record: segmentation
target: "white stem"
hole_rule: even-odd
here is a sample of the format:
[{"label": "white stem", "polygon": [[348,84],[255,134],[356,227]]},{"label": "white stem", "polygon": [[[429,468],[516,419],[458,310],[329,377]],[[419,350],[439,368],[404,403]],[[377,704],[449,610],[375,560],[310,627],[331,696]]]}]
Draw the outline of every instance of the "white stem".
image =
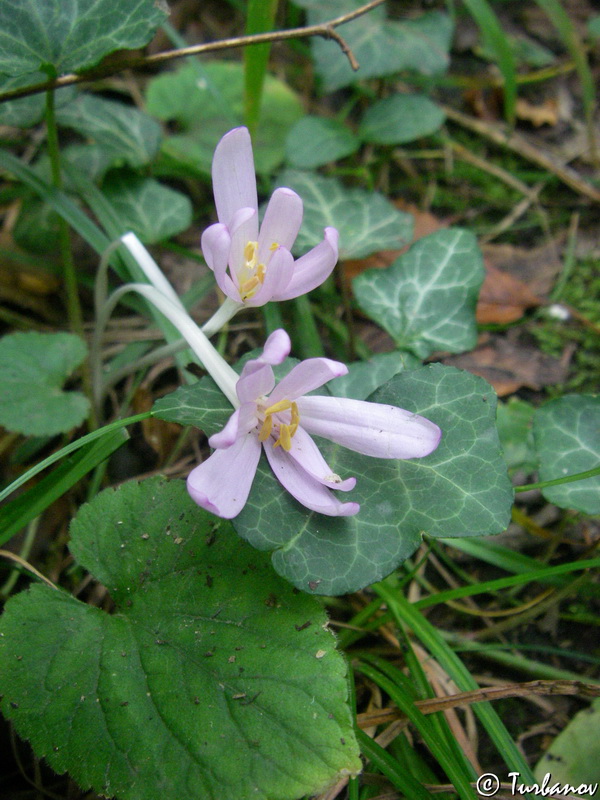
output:
[{"label": "white stem", "polygon": [[240,404],[236,391],[236,386],[239,376],[217,351],[200,328],[191,318],[182,306],[175,304],[154,286],[143,284],[126,284],[112,294],[103,310],[103,315],[105,319],[109,318],[115,305],[127,291],[134,291],[153,304],[179,331],[198,358],[202,365],[210,375],[234,408],[238,408]]},{"label": "white stem", "polygon": [[177,294],[157,264],[135,234],[130,232],[121,237],[121,241],[127,248],[137,262],[152,285],[175,305],[185,313],[187,313]]},{"label": "white stem", "polygon": [[207,322],[202,325],[202,330],[206,336],[211,336],[225,326],[240,309],[244,307],[243,304],[239,303],[228,297],[226,297],[223,303],[211,318]]}]

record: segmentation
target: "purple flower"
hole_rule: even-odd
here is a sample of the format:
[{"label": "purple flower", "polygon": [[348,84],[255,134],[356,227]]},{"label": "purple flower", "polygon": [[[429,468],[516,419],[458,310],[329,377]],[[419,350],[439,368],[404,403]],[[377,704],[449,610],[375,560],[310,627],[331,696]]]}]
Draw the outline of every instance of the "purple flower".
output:
[{"label": "purple flower", "polygon": [[260,306],[271,300],[287,300],[306,293],[319,285],[331,274],[338,257],[338,231],[331,227],[325,228],[323,242],[295,261],[290,252],[302,222],[303,206],[301,198],[289,188],[276,189],[269,202],[259,231],[257,192],[251,141],[248,129],[241,127],[228,132],[219,142],[214,153],[212,168],[213,190],[219,222],[204,231],[201,242],[204,258],[214,273],[218,285],[227,297],[249,306]]},{"label": "purple flower", "polygon": [[397,407],[339,397],[306,395],[331,380],[347,373],[347,367],[342,363],[325,358],[312,358],[298,363],[276,386],[272,366],[283,362],[290,352],[290,338],[284,330],[279,329],[268,337],[261,357],[247,362],[235,387],[240,404],[221,431],[210,437],[209,443],[216,451],[191,472],[187,481],[188,490],[193,500],[202,507],[224,518],[233,518],[241,511],[247,500],[263,447],[274,474],[286,490],[303,505],[312,510],[330,516],[348,516],[356,514],[361,507],[355,502],[341,502],[331,490],[348,491],[354,488],[356,480],[353,476],[344,480],[327,465],[310,434],[322,436],[359,453],[380,458],[406,459],[426,456],[438,447],[441,436],[438,426],[422,417]]}]

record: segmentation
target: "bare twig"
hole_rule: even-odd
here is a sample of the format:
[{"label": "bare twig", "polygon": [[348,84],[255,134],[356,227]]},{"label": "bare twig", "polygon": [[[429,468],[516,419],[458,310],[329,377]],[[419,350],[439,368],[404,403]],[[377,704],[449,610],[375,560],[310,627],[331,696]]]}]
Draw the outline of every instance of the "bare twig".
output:
[{"label": "bare twig", "polygon": [[[537,680],[528,682],[497,687],[486,687],[473,691],[460,693],[446,697],[429,699],[415,702],[415,704],[424,715],[476,702],[496,700],[511,697],[524,697],[532,694],[537,695],[577,695],[583,697],[600,697],[600,685],[571,680]],[[399,719],[405,719],[403,713],[397,708],[385,708],[377,711],[359,714],[357,718],[358,727],[365,728]]]},{"label": "bare twig", "polygon": [[444,106],[444,111],[449,119],[467,129],[473,131],[492,142],[500,146],[505,147],[546,170],[558,178],[576,192],[595,202],[600,202],[600,191],[579,176],[576,171],[563,164],[558,163],[542,150],[532,144],[520,134],[507,132],[502,125],[492,125],[483,121],[460,112],[448,106]]},{"label": "bare twig", "polygon": [[80,74],[69,73],[52,80],[0,93],[0,103],[43,92],[85,82],[93,81],[110,76],[127,69],[148,66],[183,57],[277,41],[318,36],[334,40],[340,45],[342,52],[346,55],[353,70],[357,70],[359,65],[349,45],[335,29],[339,26],[363,15],[382,4],[386,0],[374,0],[353,11],[321,24],[280,31],[243,36],[166,51],[149,56],[128,57],[90,69]]}]

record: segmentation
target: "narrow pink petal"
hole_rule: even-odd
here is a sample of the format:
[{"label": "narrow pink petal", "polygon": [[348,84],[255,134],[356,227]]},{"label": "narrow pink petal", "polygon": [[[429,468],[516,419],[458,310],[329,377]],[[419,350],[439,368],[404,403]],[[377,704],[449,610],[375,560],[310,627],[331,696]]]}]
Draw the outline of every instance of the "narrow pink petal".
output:
[{"label": "narrow pink petal", "polygon": [[347,374],[348,368],[343,363],[325,358],[311,358],[303,361],[296,365],[278,384],[273,391],[269,399],[274,403],[284,399],[294,400],[319,387],[333,379]]},{"label": "narrow pink petal", "polygon": [[356,486],[356,478],[352,477],[342,480],[331,468],[326,462],[317,446],[308,433],[299,427],[292,439],[292,445],[288,453],[299,465],[302,469],[318,482],[331,489],[342,491],[350,491]]},{"label": "narrow pink petal", "polygon": [[285,300],[295,298],[312,290],[325,281],[333,270],[338,258],[338,232],[335,228],[327,227],[324,232],[325,236],[322,242],[297,260],[294,265],[294,272],[291,280],[286,289],[273,298],[276,300]]},{"label": "narrow pink petal", "polygon": [[301,198],[293,191],[287,188],[280,188],[275,190],[267,206],[259,234],[259,260],[265,262],[269,255],[271,248],[275,244],[291,250],[301,225],[303,214],[303,206]]},{"label": "narrow pink petal", "polygon": [[257,358],[248,369],[250,362],[246,364],[238,381],[236,387],[236,392],[241,403],[256,402],[259,398],[269,394],[275,384],[275,380],[272,368],[267,364],[260,364],[256,367]]},{"label": "narrow pink petal", "polygon": [[294,265],[294,260],[292,254],[285,248],[279,247],[272,255],[267,266],[264,281],[254,296],[245,300],[245,305],[252,307],[259,307],[281,293],[289,283],[293,275]]},{"label": "narrow pink petal", "polygon": [[211,447],[217,449],[229,448],[239,437],[244,435],[256,427],[258,421],[256,415],[256,403],[241,402],[242,404],[230,417],[223,429],[210,437],[208,441]]},{"label": "narrow pink petal", "polygon": [[260,358],[261,363],[266,363],[274,366],[282,363],[289,354],[291,349],[291,341],[289,336],[284,329],[277,329],[270,334],[265,343],[262,356]]},{"label": "narrow pink petal", "polygon": [[285,451],[280,447],[274,449],[272,440],[268,439],[264,444],[265,451],[271,467],[276,477],[287,491],[299,502],[306,507],[319,513],[330,516],[353,516],[360,510],[359,504],[353,502],[341,503],[334,493],[316,480],[310,475]]},{"label": "narrow pink petal", "polygon": [[225,134],[217,145],[213,158],[212,167],[213,190],[219,222],[223,223],[229,227],[234,214],[239,208],[248,207],[257,210],[258,206],[255,174],[251,141],[248,130],[242,126]]},{"label": "narrow pink petal", "polygon": [[205,230],[201,238],[201,246],[203,255],[209,268],[213,270],[217,284],[227,296],[239,301],[239,293],[227,272],[231,243],[229,232],[225,225],[216,223]]},{"label": "narrow pink petal", "polygon": [[260,457],[261,448],[255,433],[250,433],[241,437],[229,448],[216,450],[208,459],[192,470],[187,480],[187,489],[194,502],[212,513],[227,519],[231,519],[239,514],[247,500]]},{"label": "narrow pink petal", "polygon": [[[271,365],[277,365],[283,362],[290,352],[291,346],[289,335],[282,329],[276,329],[268,338],[263,349],[263,353],[258,358],[249,360],[244,366],[236,388],[240,402],[255,401],[263,394],[268,394],[273,388],[275,381]],[[249,379],[257,372],[261,374],[254,380]]]},{"label": "narrow pink petal", "polygon": [[256,210],[246,207],[240,209],[233,215],[230,229],[231,240],[231,244],[229,256],[229,264],[232,278],[237,287],[239,284],[239,272],[244,267],[245,261],[245,249],[248,242],[252,241],[256,241],[258,233],[258,214]]},{"label": "narrow pink petal", "polygon": [[393,406],[345,398],[318,396],[306,396],[297,399],[301,425],[311,434],[321,436],[357,452],[374,457],[402,459],[424,457],[437,449],[442,433],[438,426],[423,417]]}]

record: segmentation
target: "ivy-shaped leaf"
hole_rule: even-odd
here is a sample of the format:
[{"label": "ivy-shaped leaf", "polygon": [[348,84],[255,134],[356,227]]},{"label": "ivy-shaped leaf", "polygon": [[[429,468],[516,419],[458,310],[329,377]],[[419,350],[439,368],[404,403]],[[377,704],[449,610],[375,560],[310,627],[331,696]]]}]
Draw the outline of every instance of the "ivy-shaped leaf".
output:
[{"label": "ivy-shaped leaf", "polygon": [[353,280],[353,286],[358,304],[367,315],[385,329],[395,340],[399,348],[409,350],[423,360],[435,350],[462,352],[474,347],[477,337],[475,308],[484,273],[481,253],[474,235],[468,231],[456,228],[441,230],[417,241],[388,268],[367,270]]},{"label": "ivy-shaped leaf", "polygon": [[2,712],[56,772],[68,771],[82,787],[119,800],[156,800],[159,796],[200,800],[277,798],[287,800],[321,792],[342,776],[361,770],[347,699],[346,665],[326,627],[326,616],[316,600],[297,592],[273,573],[267,558],[239,542],[228,523],[217,521],[192,503],[182,481],[147,480],[104,492],[81,509],[71,528],[71,549],[76,560],[107,587],[117,607],[112,615],[44,585],[36,585],[9,601],[0,626],[0,688]]},{"label": "ivy-shaped leaf", "polygon": [[131,174],[127,172],[112,173],[103,184],[103,192],[115,210],[125,230],[132,230],[144,243],[152,244],[169,238],[188,228],[192,220],[192,207],[189,198],[180,192],[163,185],[156,180]]},{"label": "ivy-shaped leaf", "polygon": [[378,144],[400,144],[410,142],[433,133],[439,129],[445,120],[445,113],[438,105],[423,95],[396,94],[377,101],[370,106],[362,119],[359,130],[360,137],[366,141]]},{"label": "ivy-shaped leaf", "polygon": [[79,337],[66,333],[19,332],[0,338],[0,383],[2,390],[0,397],[0,424],[11,431],[33,436],[49,436],[70,430],[83,422],[89,410],[89,402],[81,393],[72,391],[66,392],[61,388],[73,371],[82,363],[87,353],[86,345]]},{"label": "ivy-shaped leaf", "polygon": [[127,4],[112,0],[78,0],[74,2],[50,2],[46,0],[12,0],[0,4],[0,73],[14,76],[39,70],[53,74],[82,70],[95,64],[105,55],[116,50],[137,48],[146,44],[169,13],[167,5],[159,0],[128,0]]},{"label": "ivy-shaped leaf", "polygon": [[[549,402],[535,412],[533,425],[534,439],[539,461],[539,477],[541,481],[552,480],[592,469],[600,465],[600,396],[570,394]],[[589,514],[600,514],[600,474],[583,480],[544,488],[543,493],[547,500],[561,507],[577,509]]]},{"label": "ivy-shaped leaf", "polygon": [[[440,12],[429,12],[415,19],[388,19],[384,6],[379,6],[357,19],[340,26],[339,31],[351,49],[360,65],[357,71],[353,71],[337,43],[316,36],[311,43],[317,71],[322,81],[324,90],[330,92],[359,80],[387,75],[404,70],[410,70],[427,75],[443,72],[448,65],[453,26],[449,16]],[[355,10],[362,4],[362,0],[293,0],[307,10],[309,24],[319,24]]]},{"label": "ivy-shaped leaf", "polygon": [[60,107],[57,111],[57,122],[61,125],[75,130],[91,142],[100,146],[111,155],[112,166],[121,166],[125,164],[134,167],[146,165],[154,158],[159,149],[161,137],[161,129],[159,124],[145,113],[129,105],[83,93],[76,100]]},{"label": "ivy-shaped leaf", "polygon": [[289,132],[286,141],[286,160],[291,167],[303,169],[312,169],[345,157],[353,153],[358,149],[360,141],[347,126],[337,120],[314,116],[305,116],[296,123]]},{"label": "ivy-shaped leaf", "polygon": [[[202,64],[188,64],[176,71],[163,74],[149,82],[147,93],[147,110],[161,120],[177,122],[182,131],[166,137],[161,148],[165,171],[209,175],[215,147],[222,136],[231,129],[244,123],[244,69],[242,63],[215,61]],[[264,174],[272,173],[283,161],[286,136],[290,128],[303,114],[303,108],[299,98],[286,84],[268,74],[265,79],[259,126],[253,138],[254,159],[257,172]]]},{"label": "ivy-shaped leaf", "polygon": [[[342,477],[357,476],[357,487],[343,498],[361,503],[360,513],[352,517],[328,517],[307,510],[282,489],[263,455],[246,506],[232,522],[239,534],[259,550],[271,550],[275,570],[302,590],[323,594],[339,594],[354,591],[386,576],[416,550],[423,534],[442,538],[484,535],[503,531],[509,522],[513,496],[495,425],[496,394],[484,380],[469,373],[436,364],[399,374],[368,399],[401,407],[431,419],[442,428],[442,442],[436,451],[426,458],[403,461],[369,458],[319,439],[319,445],[332,470]],[[209,436],[221,429],[231,414],[231,407],[209,377],[190,387],[183,388],[155,403],[153,411],[160,418],[201,427]]]},{"label": "ivy-shaped leaf", "polygon": [[287,170],[279,175],[277,185],[292,188],[301,196],[304,204],[303,224],[294,246],[294,253],[302,254],[322,241],[324,227],[332,226],[338,229],[340,236],[340,259],[361,258],[384,249],[397,249],[407,244],[412,239],[413,219],[411,215],[399,211],[381,194],[360,189],[350,189],[334,178],[327,178],[311,172]]}]

